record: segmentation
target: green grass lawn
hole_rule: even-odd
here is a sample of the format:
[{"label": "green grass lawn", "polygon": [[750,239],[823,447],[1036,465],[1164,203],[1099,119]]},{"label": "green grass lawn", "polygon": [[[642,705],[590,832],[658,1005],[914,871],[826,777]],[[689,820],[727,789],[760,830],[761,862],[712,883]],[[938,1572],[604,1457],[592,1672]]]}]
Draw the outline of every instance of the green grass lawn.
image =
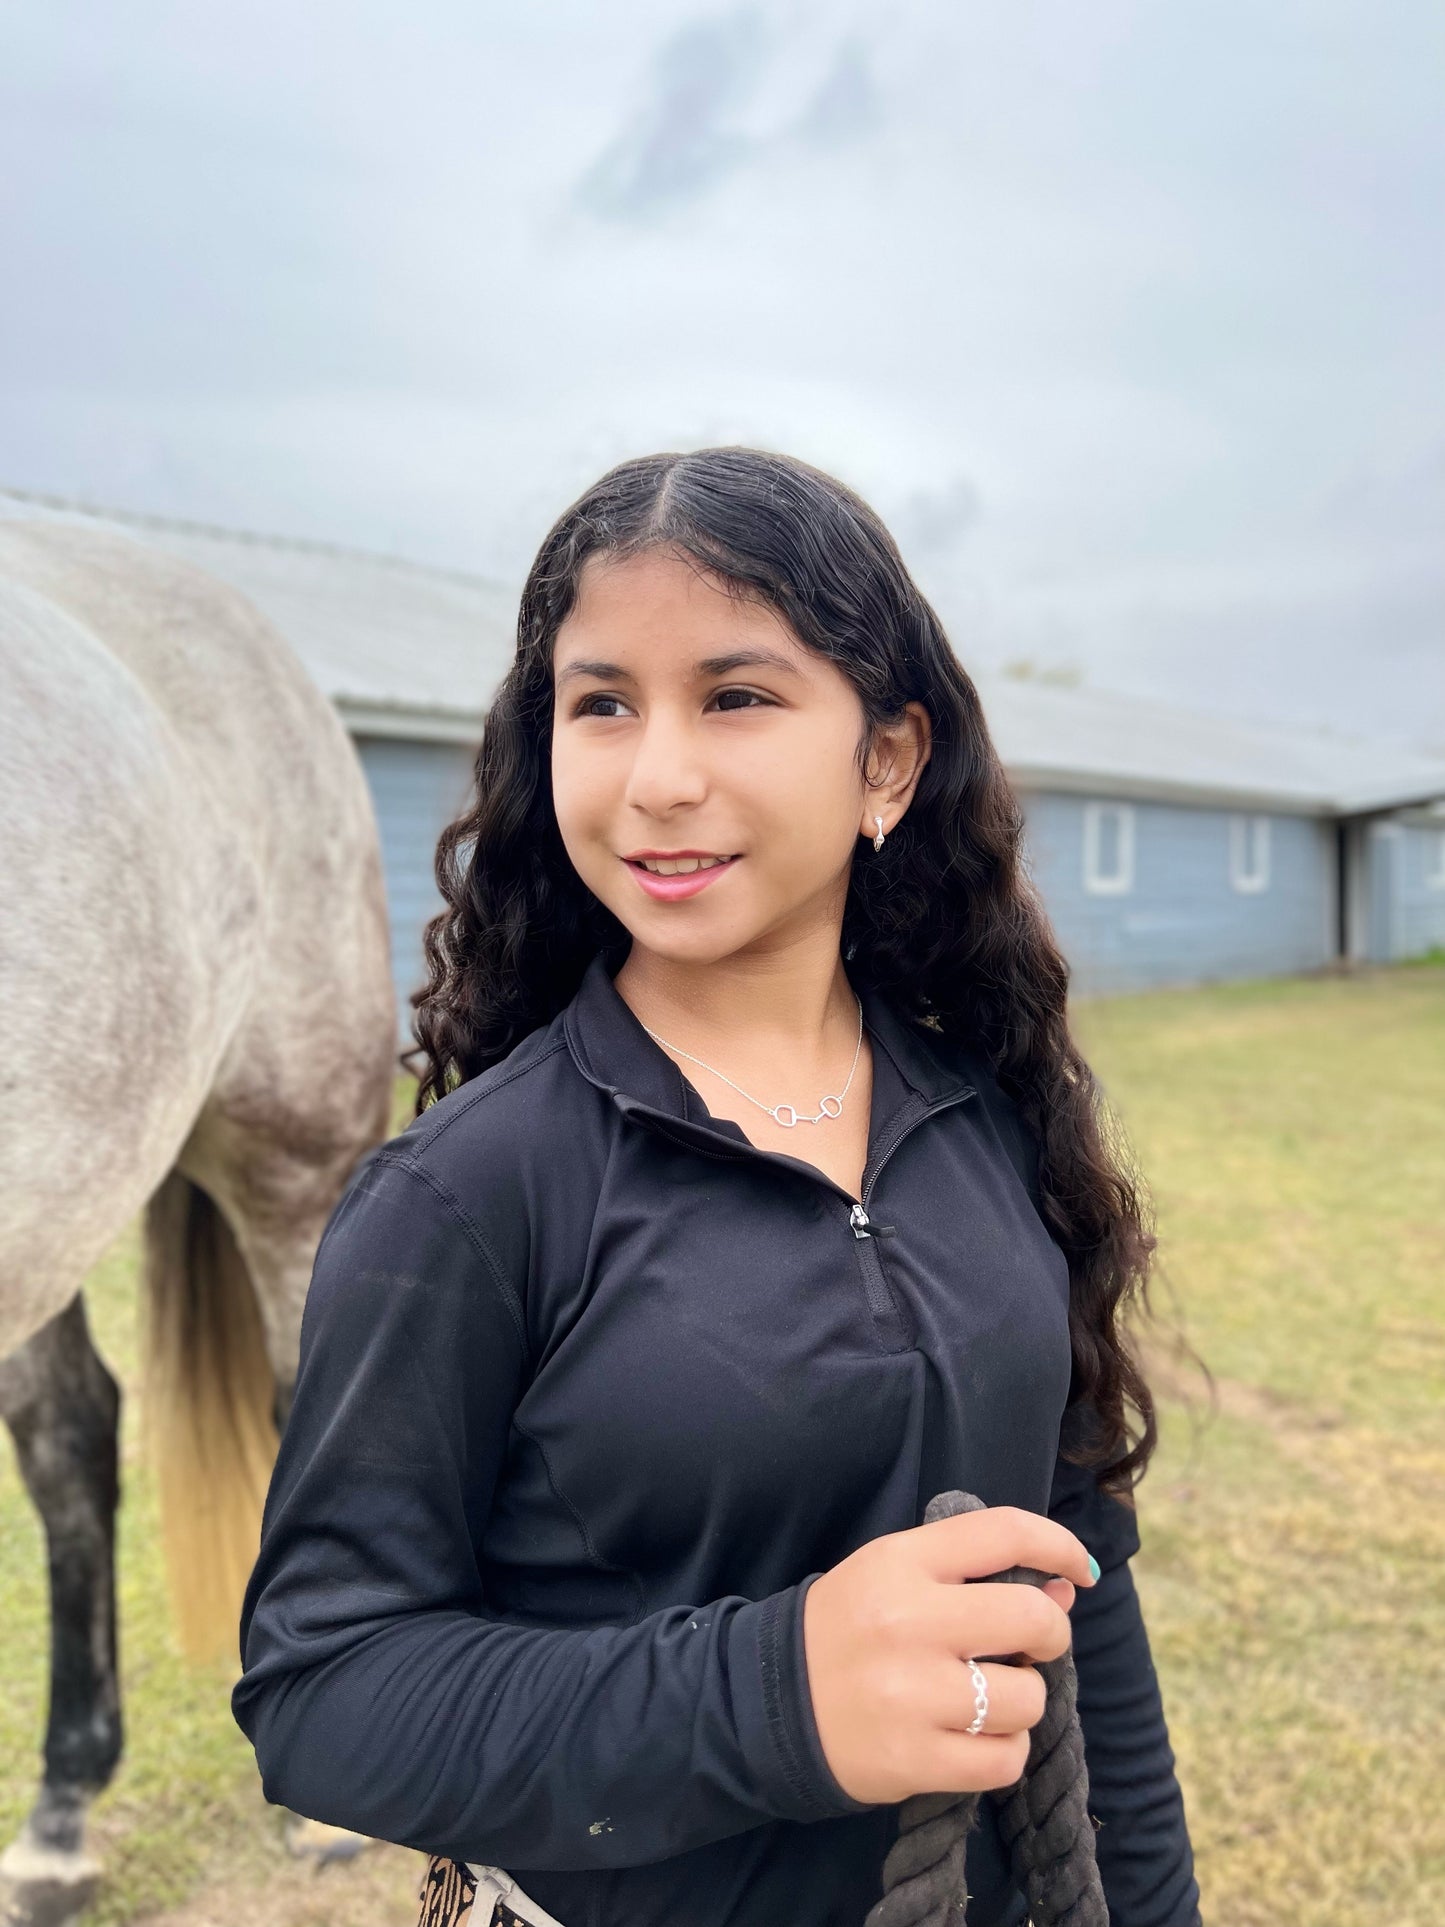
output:
[{"label": "green grass lawn", "polygon": [[[1161,1245],[1143,1338],[1155,1365],[1162,1443],[1139,1494],[1143,1549],[1135,1561],[1179,1765],[1209,1927],[1436,1927],[1445,1907],[1445,1143],[1445,968],[1424,965],[1362,975],[1165,992],[1080,1006],[1075,1028],[1123,1119],[1154,1194]],[[197,1675],[179,1662],[165,1619],[150,1483],[137,1457],[135,1401],[125,1408],[125,1501],[120,1530],[122,1662],[129,1747],[116,1780],[96,1804],[93,1834],[109,1875],[91,1927],[167,1918],[409,1925],[410,1859],[362,1896],[336,1868],[285,1907],[236,1898],[274,1878],[281,1816],[264,1808],[249,1748],[229,1718],[227,1675]],[[0,1836],[9,1838],[29,1807],[44,1709],[46,1630],[41,1537],[7,1450],[0,1451]],[[135,1382],[135,1237],[127,1233],[86,1288],[98,1344],[127,1387]],[[1165,1342],[1176,1325],[1209,1365],[1215,1389]],[[186,1904],[218,1889],[231,1896],[228,1909]]]},{"label": "green grass lawn", "polygon": [[[1213,1397],[1198,1369],[1161,1369],[1161,1447],[1140,1490],[1141,1552],[1135,1563],[1184,1788],[1208,1923],[1311,1923],[1311,1927],[1426,1927],[1445,1913],[1445,1287],[1445,970],[1433,965],[1338,979],[1257,983],[1096,1003],[1081,1009],[1076,1028],[1129,1131],[1156,1200],[1161,1252],[1152,1299],[1161,1323],[1180,1326],[1217,1381]],[[1166,1335],[1144,1327],[1152,1350]]]}]

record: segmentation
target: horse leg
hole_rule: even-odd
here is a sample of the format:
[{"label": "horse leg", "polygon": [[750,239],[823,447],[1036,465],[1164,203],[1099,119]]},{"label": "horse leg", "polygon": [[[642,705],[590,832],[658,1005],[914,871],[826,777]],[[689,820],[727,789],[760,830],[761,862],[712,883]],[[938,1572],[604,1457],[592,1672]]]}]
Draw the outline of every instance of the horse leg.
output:
[{"label": "horse leg", "polygon": [[21,1475],[43,1522],[48,1547],[51,1617],[51,1677],[43,1779],[35,1806],[16,1840],[0,1856],[0,1890],[8,1906],[4,1919],[31,1927],[49,1927],[68,1919],[92,1898],[100,1868],[83,1845],[88,1806],[112,1776],[123,1746],[116,1658],[114,1535],[119,1492],[118,1455],[119,1387],[92,1345],[82,1296],[78,1293],[68,1306],[0,1365],[0,1410],[14,1438]]}]

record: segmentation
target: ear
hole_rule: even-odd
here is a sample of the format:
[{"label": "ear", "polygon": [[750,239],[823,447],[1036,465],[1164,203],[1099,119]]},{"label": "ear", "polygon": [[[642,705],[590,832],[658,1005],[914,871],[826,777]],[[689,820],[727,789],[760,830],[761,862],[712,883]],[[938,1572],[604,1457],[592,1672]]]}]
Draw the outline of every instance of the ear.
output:
[{"label": "ear", "polygon": [[896,826],[908,808],[931,751],[931,721],[921,702],[909,701],[898,721],[878,727],[868,759],[865,792],[859,834],[871,838],[876,832],[875,816],[881,816],[885,834]]}]

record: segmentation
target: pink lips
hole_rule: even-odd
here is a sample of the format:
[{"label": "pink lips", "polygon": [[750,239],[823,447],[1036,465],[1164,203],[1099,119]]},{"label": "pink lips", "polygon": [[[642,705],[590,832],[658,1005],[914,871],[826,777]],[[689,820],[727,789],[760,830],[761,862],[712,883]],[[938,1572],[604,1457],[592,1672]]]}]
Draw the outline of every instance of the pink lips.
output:
[{"label": "pink lips", "polygon": [[739,859],[731,856],[726,862],[685,874],[662,876],[649,871],[639,863],[627,862],[627,866],[647,893],[657,900],[672,901],[694,896],[731,869]]}]

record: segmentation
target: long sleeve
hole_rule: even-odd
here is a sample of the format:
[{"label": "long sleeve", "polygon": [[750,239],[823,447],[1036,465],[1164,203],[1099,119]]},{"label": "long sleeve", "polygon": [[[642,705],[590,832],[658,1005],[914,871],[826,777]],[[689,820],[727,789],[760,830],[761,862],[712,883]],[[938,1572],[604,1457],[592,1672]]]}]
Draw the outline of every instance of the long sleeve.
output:
[{"label": "long sleeve", "polygon": [[303,1320],[299,1377],[265,1507],[260,1554],[246,1593],[240,1629],[243,1673],[233,1692],[233,1714],[254,1745],[267,1798],[308,1816],[424,1850],[516,1869],[577,1870],[646,1864],[776,1819],[811,1820],[863,1811],[828,1772],[807,1696],[801,1609],[810,1578],[757,1601],[738,1596],[665,1608],[630,1624],[559,1630],[508,1623],[488,1611],[478,1554],[528,1364],[520,1291],[495,1260],[484,1229],[432,1173],[393,1150],[371,1155],[336,1208],[317,1253]]},{"label": "long sleeve", "polygon": [[1089,1810],[1096,1820],[1095,1847],[1112,1927],[1198,1927],[1200,1899],[1182,1794],[1169,1741],[1161,1693],[1129,1561],[1140,1545],[1136,1516],[1124,1503],[1099,1491],[1093,1472],[1058,1460],[1049,1512],[1076,1533],[1100,1563],[1102,1576],[1093,1588],[1078,1588],[1071,1615],[1080,1718],[1089,1783]]}]

